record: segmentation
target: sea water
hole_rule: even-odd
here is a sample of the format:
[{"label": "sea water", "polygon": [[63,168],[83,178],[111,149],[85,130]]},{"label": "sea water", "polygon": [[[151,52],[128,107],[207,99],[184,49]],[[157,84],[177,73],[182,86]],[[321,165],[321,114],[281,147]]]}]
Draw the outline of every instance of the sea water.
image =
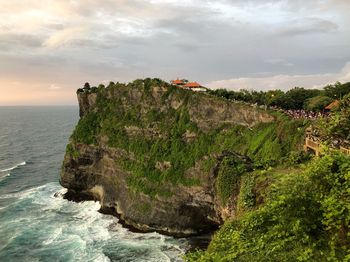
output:
[{"label": "sea water", "polygon": [[155,233],[134,233],[122,227],[117,218],[109,215],[104,215],[98,212],[100,206],[98,202],[89,201],[78,203],[68,201],[61,198],[66,189],[61,187],[58,181],[66,145],[74,127],[78,120],[78,107],[0,107],[0,261],[129,261],[180,261],[188,245],[186,239],[176,239]]}]

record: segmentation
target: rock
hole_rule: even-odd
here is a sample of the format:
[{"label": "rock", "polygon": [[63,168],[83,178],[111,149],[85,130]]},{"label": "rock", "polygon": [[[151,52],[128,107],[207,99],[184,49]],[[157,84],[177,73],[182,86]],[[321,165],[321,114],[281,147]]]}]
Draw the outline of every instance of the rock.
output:
[{"label": "rock", "polygon": [[[170,235],[179,236],[187,236],[209,231],[216,227],[221,223],[221,219],[214,208],[214,190],[208,190],[212,186],[200,187],[188,187],[182,186],[176,187],[169,184],[166,189],[173,194],[169,197],[159,197],[153,198],[142,193],[135,193],[130,190],[127,184],[128,172],[123,171],[117,163],[118,158],[113,149],[108,149],[102,150],[94,146],[88,145],[77,145],[79,152],[83,152],[76,161],[70,157],[66,156],[63,164],[60,183],[69,190],[65,197],[67,199],[76,201],[93,200],[99,200],[103,209],[112,209],[115,214],[128,226],[146,232],[155,231]],[[83,159],[87,159],[91,159],[90,165],[81,165],[77,164]],[[162,163],[162,167],[169,166],[170,163]],[[209,179],[208,183],[212,183]]]},{"label": "rock", "polygon": [[155,167],[161,171],[165,171],[169,169],[170,167],[171,169],[172,164],[171,166],[171,162],[167,161],[161,162],[157,161]]},{"label": "rock", "polygon": [[184,140],[188,143],[189,143],[195,140],[197,136],[198,135],[194,132],[192,132],[188,130],[187,129],[184,135]]},{"label": "rock", "polygon": [[79,116],[82,117],[95,108],[96,103],[97,95],[96,93],[78,93],[78,97],[79,109]]}]

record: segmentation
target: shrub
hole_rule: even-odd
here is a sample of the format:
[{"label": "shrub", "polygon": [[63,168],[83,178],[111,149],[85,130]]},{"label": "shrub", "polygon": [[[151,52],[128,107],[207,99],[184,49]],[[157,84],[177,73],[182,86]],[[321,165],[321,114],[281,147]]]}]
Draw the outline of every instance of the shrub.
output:
[{"label": "shrub", "polygon": [[238,196],[240,176],[245,172],[250,169],[250,167],[247,159],[239,158],[236,154],[230,155],[224,156],[220,164],[220,165],[216,182],[216,187],[218,195],[223,205],[227,204],[229,199],[233,196]]},{"label": "shrub", "polygon": [[256,197],[254,192],[255,182],[255,174],[253,173],[248,173],[243,176],[242,175],[240,190],[239,192],[238,209],[242,211],[247,210],[248,210],[254,207],[256,203]]},{"label": "shrub", "polygon": [[304,107],[306,110],[318,112],[324,110],[324,108],[328,105],[333,101],[330,97],[326,96],[319,95],[311,98],[305,101]]},{"label": "shrub", "polygon": [[68,145],[67,143],[66,149],[66,153],[70,156],[74,158],[77,158],[79,155],[79,151],[76,150],[70,142]]},{"label": "shrub", "polygon": [[322,216],[322,221],[325,230],[330,237],[329,243],[331,250],[331,256],[335,258],[347,254],[349,259],[350,249],[350,157],[342,154],[337,154],[335,155],[327,155],[313,164],[309,170],[309,174],[312,182],[316,187],[314,194],[318,197],[323,215]]},{"label": "shrub", "polygon": [[224,226],[216,233],[207,251],[197,251],[186,256],[187,261],[292,261],[319,261],[348,261],[350,252],[349,232],[350,214],[350,157],[339,154],[332,154],[313,161],[305,171],[281,177],[279,181],[272,185],[267,203],[259,209],[247,212],[240,217],[226,222]]},{"label": "shrub", "polygon": [[318,122],[318,127],[321,131],[324,138],[329,140],[334,138],[344,140],[350,140],[350,94],[347,94],[340,102],[340,106],[338,110],[331,113],[330,117],[322,119]]},{"label": "shrub", "polygon": [[302,151],[291,151],[286,158],[286,163],[289,165],[298,165],[304,163],[308,161],[312,158],[312,155],[309,153]]},{"label": "shrub", "polygon": [[99,128],[99,119],[97,113],[93,112],[88,112],[84,117],[80,119],[74,131],[73,132],[72,137],[74,141],[83,143],[88,144],[92,144],[96,143],[96,138]]}]

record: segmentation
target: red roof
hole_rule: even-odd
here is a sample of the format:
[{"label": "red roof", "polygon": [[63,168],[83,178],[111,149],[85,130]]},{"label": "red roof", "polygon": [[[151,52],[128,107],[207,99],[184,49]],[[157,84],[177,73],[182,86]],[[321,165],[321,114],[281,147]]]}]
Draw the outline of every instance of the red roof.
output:
[{"label": "red roof", "polygon": [[198,87],[202,87],[199,83],[195,82],[192,82],[185,84],[185,87],[193,88]]},{"label": "red roof", "polygon": [[325,107],[325,109],[332,110],[334,108],[338,107],[340,105],[340,101],[338,100],[334,100],[332,103]]},{"label": "red roof", "polygon": [[177,80],[172,80],[171,83],[176,85],[183,84],[185,83],[181,80],[179,79],[175,79]]}]

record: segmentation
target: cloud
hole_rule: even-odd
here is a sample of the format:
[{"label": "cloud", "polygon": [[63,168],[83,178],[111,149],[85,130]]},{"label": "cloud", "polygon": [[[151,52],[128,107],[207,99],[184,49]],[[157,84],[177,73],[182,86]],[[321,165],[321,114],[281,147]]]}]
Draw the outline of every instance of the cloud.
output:
[{"label": "cloud", "polygon": [[272,65],[283,66],[293,66],[293,63],[289,62],[284,59],[278,58],[272,58],[265,60],[265,62]]},{"label": "cloud", "polygon": [[0,34],[0,46],[6,49],[10,48],[10,47],[14,48],[14,47],[18,49],[19,47],[21,48],[25,47],[30,48],[35,48],[40,47],[41,43],[41,39],[38,37],[34,35],[28,34],[5,33],[4,34]]},{"label": "cloud", "polygon": [[87,28],[81,27],[73,27],[69,28],[66,28],[62,30],[56,32],[49,37],[43,44],[43,46],[50,48],[57,48],[57,47],[65,45],[84,36],[84,35],[87,31]]},{"label": "cloud", "polygon": [[[49,5],[45,1],[27,0],[0,0],[0,77],[11,78],[12,82],[19,79],[23,88],[34,88],[37,81],[49,96],[65,93],[75,97],[75,90],[84,83],[98,84],[100,80],[128,81],[142,77],[158,77],[168,80],[175,77],[183,77],[205,83],[214,83],[218,79],[232,79],[238,88],[250,82],[250,87],[307,85],[311,87],[320,83],[331,81],[338,77],[347,79],[347,74],[330,74],[326,72],[337,72],[350,58],[349,46],[350,38],[349,22],[350,1],[340,0],[204,0],[100,0],[50,1]],[[13,93],[11,88],[4,85],[0,87],[1,93]],[[52,83],[65,88],[49,90]],[[266,79],[266,74],[272,77]],[[27,87],[24,83],[31,83]]]},{"label": "cloud", "polygon": [[235,78],[231,79],[214,81],[207,84],[208,87],[213,89],[224,88],[231,90],[249,89],[260,90],[270,90],[275,89],[288,90],[296,86],[308,88],[318,88],[337,82],[337,81],[346,82],[350,81],[350,62],[348,62],[342,69],[340,72],[336,73],[319,74],[297,75],[276,75],[267,77],[245,78]]},{"label": "cloud", "polygon": [[55,91],[61,89],[62,89],[62,87],[54,84],[52,84],[47,88],[50,90]]},{"label": "cloud", "polygon": [[308,34],[319,33],[326,33],[334,31],[338,29],[338,25],[337,24],[333,22],[328,20],[315,17],[306,17],[308,18],[303,18],[299,20],[290,21],[288,24],[281,29],[278,30],[278,34],[280,34],[286,36],[291,36]]}]

